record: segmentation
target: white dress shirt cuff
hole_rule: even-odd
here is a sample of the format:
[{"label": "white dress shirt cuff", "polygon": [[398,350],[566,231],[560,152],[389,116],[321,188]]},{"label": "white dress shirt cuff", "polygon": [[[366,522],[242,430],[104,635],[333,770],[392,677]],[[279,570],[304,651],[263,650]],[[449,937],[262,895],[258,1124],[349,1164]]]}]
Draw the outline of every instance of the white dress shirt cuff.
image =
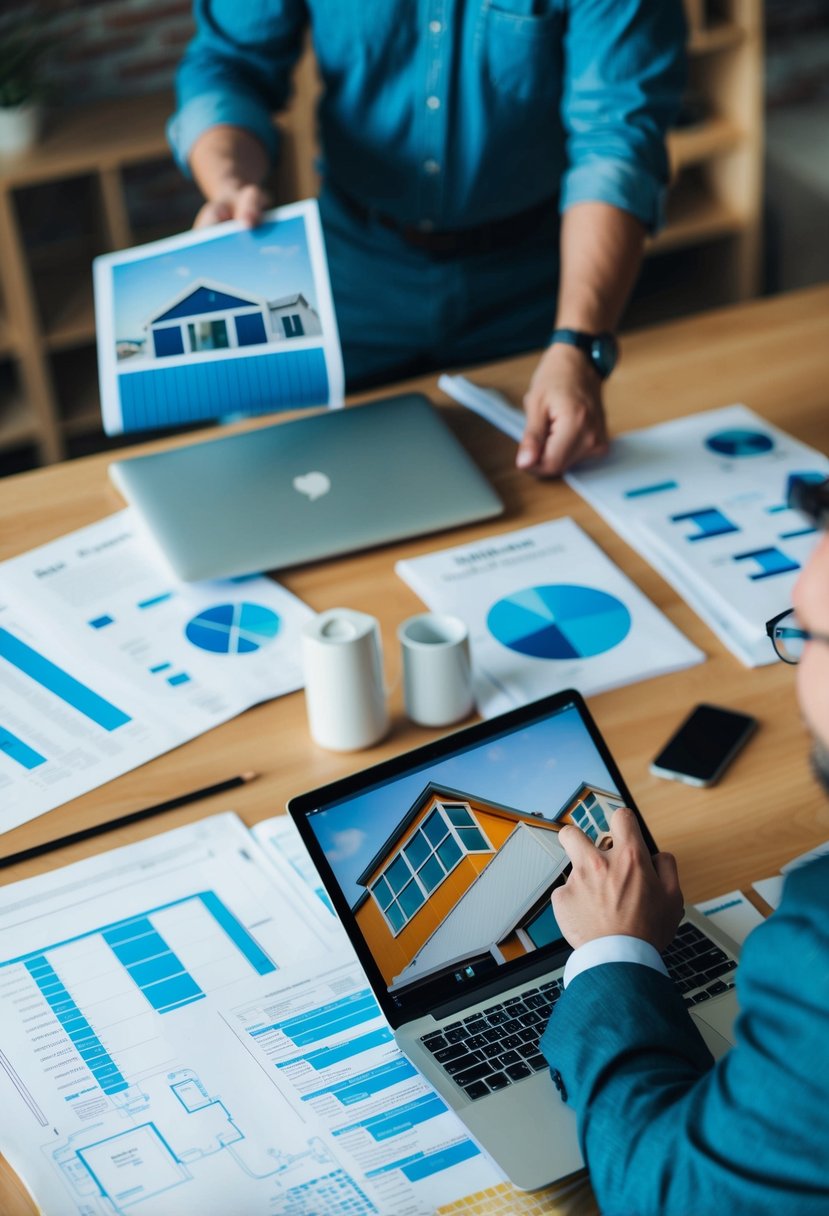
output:
[{"label": "white dress shirt cuff", "polygon": [[609,935],[590,941],[575,949],[566,963],[563,979],[565,989],[578,974],[593,967],[610,962],[630,962],[650,967],[667,975],[667,970],[659,953],[653,945],[641,939],[625,935]]}]

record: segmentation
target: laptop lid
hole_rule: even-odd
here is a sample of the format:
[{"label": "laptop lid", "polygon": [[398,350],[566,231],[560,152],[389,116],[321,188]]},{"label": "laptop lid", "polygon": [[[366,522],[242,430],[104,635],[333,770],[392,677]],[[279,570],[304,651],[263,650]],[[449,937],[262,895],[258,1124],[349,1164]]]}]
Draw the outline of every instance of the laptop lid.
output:
[{"label": "laptop lid", "polygon": [[129,503],[139,511],[176,574],[187,580],[231,577],[297,564],[498,515],[504,506],[473,461],[424,395],[408,394],[153,454],[117,461],[110,466],[110,476]]},{"label": "laptop lid", "polygon": [[[570,864],[556,837],[564,823],[575,823],[596,841],[607,832],[610,815],[621,804],[639,812],[579,692],[567,690],[477,725],[291,800],[288,806],[386,1016],[393,1028],[438,1010],[460,1009],[562,964],[570,950],[555,922],[550,901],[551,890],[565,878]],[[648,847],[655,852],[653,839],[639,816]]]}]

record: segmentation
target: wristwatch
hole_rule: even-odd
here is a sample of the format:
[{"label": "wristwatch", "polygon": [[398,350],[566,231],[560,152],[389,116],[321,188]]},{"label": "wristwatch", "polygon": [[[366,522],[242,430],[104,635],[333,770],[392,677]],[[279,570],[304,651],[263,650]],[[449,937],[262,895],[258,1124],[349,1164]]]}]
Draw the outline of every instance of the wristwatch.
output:
[{"label": "wristwatch", "polygon": [[550,341],[550,345],[560,342],[577,348],[582,351],[597,374],[603,380],[609,376],[618,362],[619,353],[618,344],[613,334],[607,331],[594,334],[567,328],[558,328],[553,331]]}]

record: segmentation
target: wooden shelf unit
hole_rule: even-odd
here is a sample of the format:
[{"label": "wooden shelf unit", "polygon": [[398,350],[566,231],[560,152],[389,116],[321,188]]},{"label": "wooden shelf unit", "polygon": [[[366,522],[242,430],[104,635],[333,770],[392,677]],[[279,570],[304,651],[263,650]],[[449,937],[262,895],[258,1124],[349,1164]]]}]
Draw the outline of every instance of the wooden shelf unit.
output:
[{"label": "wooden shelf unit", "polygon": [[[36,148],[16,158],[0,160],[0,450],[34,442],[44,464],[64,458],[68,439],[101,431],[95,364],[95,331],[90,260],[98,252],[125,248],[166,234],[134,224],[129,211],[127,181],[130,170],[170,160],[164,125],[173,108],[169,95],[118,100],[64,111]],[[668,258],[715,242],[719,256],[699,258],[704,284],[677,283],[677,311],[749,298],[759,290],[762,135],[762,0],[685,0],[689,24],[690,87],[703,112],[698,124],[673,131],[668,141],[673,179],[668,198],[666,227],[648,244],[649,257]],[[274,196],[281,201],[316,193],[314,101],[319,88],[312,56],[308,52],[298,65],[292,106],[280,120],[283,136],[281,161],[274,180]],[[56,244],[27,242],[23,223],[27,190],[75,180],[85,180],[89,197],[87,229],[81,238]],[[628,325],[637,323],[637,296],[626,319]]]}]

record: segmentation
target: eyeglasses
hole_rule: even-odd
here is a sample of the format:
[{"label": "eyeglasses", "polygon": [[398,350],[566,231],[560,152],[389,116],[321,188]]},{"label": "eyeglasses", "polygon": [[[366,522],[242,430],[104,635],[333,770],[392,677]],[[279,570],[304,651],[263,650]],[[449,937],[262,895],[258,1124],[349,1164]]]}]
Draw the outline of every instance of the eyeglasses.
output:
[{"label": "eyeglasses", "polygon": [[788,609],[766,622],[766,632],[770,639],[778,658],[789,664],[797,664],[800,660],[807,642],[813,640],[829,644],[829,635],[810,631],[802,626],[794,609]]}]

